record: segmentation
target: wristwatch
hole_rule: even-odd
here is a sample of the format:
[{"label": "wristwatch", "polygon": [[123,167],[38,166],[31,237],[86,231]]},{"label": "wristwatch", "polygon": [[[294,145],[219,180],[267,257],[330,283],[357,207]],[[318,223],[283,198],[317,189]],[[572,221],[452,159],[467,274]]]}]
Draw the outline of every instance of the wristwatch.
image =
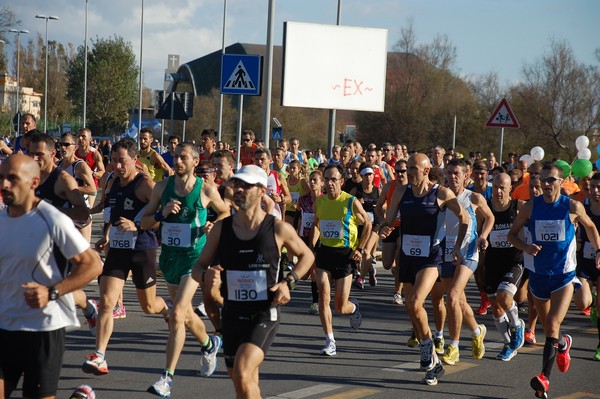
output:
[{"label": "wristwatch", "polygon": [[50,286],[48,289],[48,297],[49,301],[57,300],[59,297],[59,292],[54,286]]},{"label": "wristwatch", "polygon": [[361,255],[364,255],[365,251],[363,248],[358,248],[355,250],[361,253]]}]

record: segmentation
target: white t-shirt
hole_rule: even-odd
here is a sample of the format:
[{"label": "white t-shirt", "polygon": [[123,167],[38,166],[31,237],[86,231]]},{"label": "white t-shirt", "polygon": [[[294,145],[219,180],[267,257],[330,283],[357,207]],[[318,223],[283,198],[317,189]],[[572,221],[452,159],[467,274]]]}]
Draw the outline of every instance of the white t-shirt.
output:
[{"label": "white t-shirt", "polygon": [[63,328],[71,329],[80,327],[72,294],[61,295],[58,300],[49,302],[47,306],[41,309],[33,309],[26,304],[22,285],[33,281],[45,286],[51,286],[62,280],[68,273],[67,261],[57,262],[56,255],[63,254],[66,261],[83,252],[91,246],[75,227],[71,219],[46,202],[42,201],[33,210],[19,217],[9,217],[6,209],[0,212],[0,329],[12,331],[51,331]]}]

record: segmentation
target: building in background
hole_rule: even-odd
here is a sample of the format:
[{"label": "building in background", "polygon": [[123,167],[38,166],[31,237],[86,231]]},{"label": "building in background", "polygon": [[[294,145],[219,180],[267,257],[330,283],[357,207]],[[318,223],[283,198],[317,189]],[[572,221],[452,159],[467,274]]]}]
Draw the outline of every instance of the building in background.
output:
[{"label": "building in background", "polygon": [[[16,113],[16,103],[17,83],[15,79],[5,74],[0,77],[0,112]],[[20,86],[19,89],[19,96],[20,108],[22,113],[31,113],[38,119],[40,118],[41,110],[41,102],[43,95],[42,93],[36,93],[33,88]]]}]

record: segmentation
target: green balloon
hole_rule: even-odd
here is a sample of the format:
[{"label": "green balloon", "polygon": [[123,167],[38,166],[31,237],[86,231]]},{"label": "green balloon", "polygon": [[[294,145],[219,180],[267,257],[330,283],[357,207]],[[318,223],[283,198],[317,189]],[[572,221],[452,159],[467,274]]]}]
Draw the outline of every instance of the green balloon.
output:
[{"label": "green balloon", "polygon": [[586,159],[578,159],[573,163],[572,168],[572,172],[574,176],[581,178],[588,176],[591,172],[593,168],[591,161],[590,161]]},{"label": "green balloon", "polygon": [[567,161],[561,160],[557,160],[554,164],[560,167],[563,171],[563,175],[564,177],[568,177],[571,172],[571,168]]}]

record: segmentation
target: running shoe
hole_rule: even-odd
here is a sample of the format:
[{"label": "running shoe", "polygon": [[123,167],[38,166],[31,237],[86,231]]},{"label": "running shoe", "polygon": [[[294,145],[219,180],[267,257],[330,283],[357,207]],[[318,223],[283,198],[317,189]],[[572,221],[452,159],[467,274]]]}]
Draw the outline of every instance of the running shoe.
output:
[{"label": "running shoe", "polygon": [[536,340],[535,332],[528,328],[526,328],[525,331],[524,337],[525,343],[529,344],[530,345],[535,345],[537,341]]},{"label": "running shoe", "polygon": [[319,310],[318,303],[312,303],[309,309],[309,314],[317,315],[319,314]]},{"label": "running shoe", "polygon": [[572,345],[572,337],[567,334],[564,335],[565,343],[565,348],[562,350],[559,348],[556,359],[557,365],[558,370],[563,373],[567,372],[570,366],[571,357],[570,356],[570,349]]},{"label": "running shoe", "polygon": [[93,314],[89,317],[86,317],[86,319],[85,323],[87,324],[91,334],[94,338],[96,335],[97,320],[98,314],[98,310],[96,301],[92,299],[88,299],[88,303],[92,305],[94,310]]},{"label": "running shoe", "polygon": [[486,315],[488,312],[488,308],[490,308],[491,304],[489,301],[483,301],[485,302],[481,302],[480,306],[477,311],[477,314],[480,315]]},{"label": "running shoe", "polygon": [[353,330],[358,330],[362,322],[362,316],[360,312],[358,300],[352,298],[348,300],[356,306],[354,313],[353,312],[350,316],[350,325]]},{"label": "running shoe", "polygon": [[373,287],[377,286],[377,282],[376,271],[374,267],[370,272],[369,275],[369,285]]},{"label": "running shoe", "polygon": [[411,348],[415,348],[419,346],[419,342],[414,332],[415,331],[411,332],[411,335],[407,341],[407,346]]},{"label": "running shoe", "polygon": [[95,353],[91,353],[86,356],[86,360],[82,366],[82,371],[87,374],[93,374],[98,376],[108,374],[109,372],[106,360],[102,357],[99,356]]},{"label": "running shoe", "polygon": [[485,354],[485,348],[484,341],[487,331],[486,325],[480,324],[479,323],[480,333],[478,336],[472,336],[472,350],[473,358],[477,360],[482,359]]},{"label": "running shoe", "polygon": [[164,373],[157,382],[156,382],[147,389],[147,392],[154,394],[163,398],[171,398],[172,378],[166,373]]},{"label": "running shoe", "polygon": [[327,356],[335,356],[337,352],[336,349],[336,345],[335,341],[333,341],[327,340],[325,346],[321,349],[320,354],[320,355]]},{"label": "running shoe", "polygon": [[596,350],[595,355],[594,354],[593,360],[598,361],[600,361],[600,346],[598,346]]},{"label": "running shoe", "polygon": [[113,310],[113,318],[116,319],[121,319],[126,318],[126,310],[125,306],[123,302],[117,302],[117,304]]},{"label": "running shoe", "polygon": [[496,359],[501,360],[507,362],[511,360],[517,353],[517,351],[512,349],[510,344],[509,343],[505,343],[502,350],[501,351],[496,357]]},{"label": "running shoe", "polygon": [[438,378],[441,378],[445,373],[445,371],[440,361],[438,360],[436,364],[431,370],[427,372],[425,376],[421,381],[421,383],[425,385],[434,386],[438,384]]},{"label": "running shoe", "polygon": [[194,310],[194,311],[200,318],[205,317],[207,317],[207,315],[204,303],[201,303],[201,304],[197,306]]},{"label": "running shoe", "polygon": [[200,375],[204,377],[208,377],[213,374],[217,366],[217,355],[222,345],[222,341],[220,335],[213,335],[208,337],[212,342],[212,347],[210,351],[203,348],[201,349],[200,370]]},{"label": "running shoe", "polygon": [[530,386],[534,389],[536,398],[541,398],[548,399],[549,382],[545,375],[542,372],[541,374],[532,378],[530,382]]},{"label": "running shoe", "polygon": [[445,352],[444,353],[441,357],[442,361],[446,364],[451,365],[456,365],[459,361],[460,357],[459,352],[459,348],[453,345],[448,345]]},{"label": "running shoe", "polygon": [[354,286],[355,287],[362,290],[364,289],[364,279],[361,277],[357,277],[353,284]]},{"label": "running shoe", "polygon": [[585,309],[579,312],[582,315],[589,316],[591,315],[591,311],[592,307],[590,306]]},{"label": "running shoe", "polygon": [[436,353],[440,354],[440,355],[444,354],[444,351],[445,341],[443,337],[434,337],[433,340]]},{"label": "running shoe", "polygon": [[393,297],[393,304],[402,305],[404,304],[404,301],[400,293],[395,293]]},{"label": "running shoe", "polygon": [[523,320],[519,318],[519,325],[515,327],[511,326],[510,329],[510,345],[511,349],[516,350],[520,349],[524,343],[524,336],[525,324]]},{"label": "running shoe", "polygon": [[434,350],[433,341],[430,340],[426,343],[421,343],[420,352],[420,367],[421,371],[429,371],[433,369],[436,365],[436,355]]}]

